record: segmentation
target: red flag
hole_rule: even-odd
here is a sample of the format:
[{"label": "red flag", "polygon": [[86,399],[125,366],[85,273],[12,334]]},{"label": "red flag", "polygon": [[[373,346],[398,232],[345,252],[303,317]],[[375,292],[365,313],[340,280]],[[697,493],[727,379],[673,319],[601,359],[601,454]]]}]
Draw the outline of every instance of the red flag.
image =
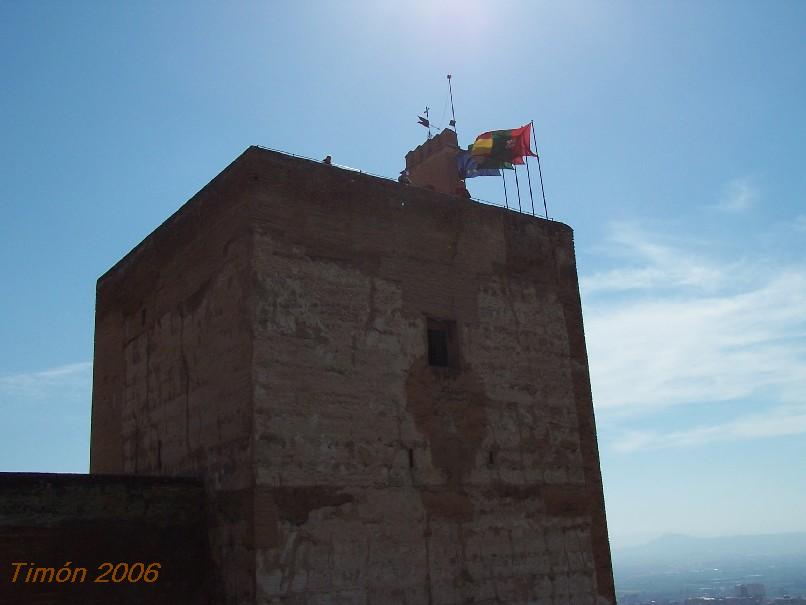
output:
[{"label": "red flag", "polygon": [[479,157],[487,157],[516,164],[524,164],[523,157],[537,155],[530,150],[531,123],[520,128],[509,130],[489,131],[478,136],[472,147],[471,155]]}]

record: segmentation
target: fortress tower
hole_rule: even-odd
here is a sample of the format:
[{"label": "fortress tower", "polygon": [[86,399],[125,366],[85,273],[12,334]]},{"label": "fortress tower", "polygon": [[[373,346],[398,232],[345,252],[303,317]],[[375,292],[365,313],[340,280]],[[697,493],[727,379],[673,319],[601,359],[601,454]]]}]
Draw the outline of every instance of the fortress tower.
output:
[{"label": "fortress tower", "polygon": [[224,602],[232,604],[305,603],[445,604],[466,603],[615,604],[614,592],[572,234],[568,226],[449,195],[452,180],[428,166],[429,156],[444,161],[444,140],[409,154],[415,185],[434,183],[434,191],[251,147],[98,280],[91,455],[91,473],[203,477],[208,498],[209,539]]}]

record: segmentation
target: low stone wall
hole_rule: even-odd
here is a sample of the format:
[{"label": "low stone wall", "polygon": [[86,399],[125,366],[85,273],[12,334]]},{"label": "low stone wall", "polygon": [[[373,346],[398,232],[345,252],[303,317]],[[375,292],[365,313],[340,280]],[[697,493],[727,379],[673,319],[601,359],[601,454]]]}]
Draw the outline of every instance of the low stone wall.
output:
[{"label": "low stone wall", "polygon": [[195,479],[124,476],[23,473],[0,473],[0,604],[131,604],[200,605],[217,602],[208,549],[204,489],[201,481]]}]

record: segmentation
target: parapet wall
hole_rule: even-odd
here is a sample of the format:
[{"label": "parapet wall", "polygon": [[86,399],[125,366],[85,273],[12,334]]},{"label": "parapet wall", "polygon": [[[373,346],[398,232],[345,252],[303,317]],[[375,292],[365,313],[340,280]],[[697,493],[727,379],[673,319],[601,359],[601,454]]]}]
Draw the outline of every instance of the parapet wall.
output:
[{"label": "parapet wall", "polygon": [[[193,479],[170,479],[149,477],[16,473],[0,473],[0,604],[43,605],[130,605],[205,605],[215,603],[215,586],[208,554],[204,491],[201,482]],[[117,582],[125,574],[129,577]]]}]

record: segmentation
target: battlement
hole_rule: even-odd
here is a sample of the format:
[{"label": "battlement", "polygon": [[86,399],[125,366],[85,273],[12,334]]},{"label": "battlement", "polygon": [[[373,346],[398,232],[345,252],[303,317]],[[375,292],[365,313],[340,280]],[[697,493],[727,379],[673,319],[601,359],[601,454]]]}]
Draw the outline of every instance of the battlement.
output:
[{"label": "battlement", "polygon": [[413,150],[406,154],[406,168],[409,172],[412,184],[432,189],[447,194],[454,194],[460,184],[459,174],[456,162],[456,155],[459,150],[457,136],[454,130],[444,129],[441,133],[430,139]]}]

